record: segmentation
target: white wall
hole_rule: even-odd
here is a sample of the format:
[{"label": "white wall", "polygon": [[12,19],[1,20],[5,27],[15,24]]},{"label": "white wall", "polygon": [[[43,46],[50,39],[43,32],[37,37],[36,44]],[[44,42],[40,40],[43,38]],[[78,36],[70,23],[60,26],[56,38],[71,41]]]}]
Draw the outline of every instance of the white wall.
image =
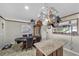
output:
[{"label": "white wall", "polygon": [[[14,39],[15,41],[15,38],[22,37],[23,31],[22,33],[23,29],[22,27],[26,25],[30,25],[29,26],[31,25],[29,22],[19,21],[5,20],[1,18],[0,19],[0,50],[2,47],[3,46],[8,43],[10,43],[14,44],[15,43]],[[2,21],[4,24],[4,29],[2,29]]]},{"label": "white wall", "polygon": [[29,24],[26,23],[18,22],[6,21],[5,26],[5,30],[6,38],[5,36],[6,39],[5,40],[6,42],[15,43],[14,39],[20,37],[22,37],[22,33],[23,35],[22,30],[22,26],[27,25]]}]

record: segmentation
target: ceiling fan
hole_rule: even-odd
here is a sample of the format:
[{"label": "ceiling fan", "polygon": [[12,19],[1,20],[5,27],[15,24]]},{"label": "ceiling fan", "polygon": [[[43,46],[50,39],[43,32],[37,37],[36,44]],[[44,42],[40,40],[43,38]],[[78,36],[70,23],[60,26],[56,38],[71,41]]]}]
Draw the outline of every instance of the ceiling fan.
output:
[{"label": "ceiling fan", "polygon": [[49,25],[47,26],[52,25],[52,27],[56,27],[61,20],[61,18],[57,15],[58,11],[53,7],[44,6],[46,7],[42,7],[40,12],[38,16],[42,21],[43,23],[43,25]]}]

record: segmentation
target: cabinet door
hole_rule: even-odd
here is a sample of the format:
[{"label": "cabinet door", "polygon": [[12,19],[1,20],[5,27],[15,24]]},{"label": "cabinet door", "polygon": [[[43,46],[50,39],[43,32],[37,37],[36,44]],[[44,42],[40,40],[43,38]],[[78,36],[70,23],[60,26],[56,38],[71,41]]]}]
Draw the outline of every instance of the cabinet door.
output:
[{"label": "cabinet door", "polygon": [[2,20],[0,18],[0,50],[3,44],[4,36],[4,28],[3,30],[4,25]]}]

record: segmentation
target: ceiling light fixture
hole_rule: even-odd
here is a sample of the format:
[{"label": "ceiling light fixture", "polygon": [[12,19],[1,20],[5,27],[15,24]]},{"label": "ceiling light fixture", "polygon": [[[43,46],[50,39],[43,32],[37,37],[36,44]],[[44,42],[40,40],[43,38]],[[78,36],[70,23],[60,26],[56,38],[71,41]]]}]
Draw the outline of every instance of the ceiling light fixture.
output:
[{"label": "ceiling light fixture", "polygon": [[24,7],[26,8],[24,9],[29,10],[29,7],[27,6]]}]

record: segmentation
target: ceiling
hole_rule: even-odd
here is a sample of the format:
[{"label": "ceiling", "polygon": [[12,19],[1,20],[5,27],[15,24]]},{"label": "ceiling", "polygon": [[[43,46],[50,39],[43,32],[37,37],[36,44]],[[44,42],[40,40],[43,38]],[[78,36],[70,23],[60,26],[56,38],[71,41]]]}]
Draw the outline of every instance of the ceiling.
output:
[{"label": "ceiling", "polygon": [[[19,19],[26,20],[34,18],[35,19],[39,13],[40,12],[40,8],[44,6],[44,5],[48,5],[50,7],[51,6],[55,8],[58,12],[58,16],[59,15],[62,17],[63,16],[77,12],[79,12],[79,4],[77,3],[50,3],[46,4],[42,3],[0,3],[0,16],[6,17],[12,19]],[[24,8],[26,5],[29,6],[29,10],[27,10]]]}]

